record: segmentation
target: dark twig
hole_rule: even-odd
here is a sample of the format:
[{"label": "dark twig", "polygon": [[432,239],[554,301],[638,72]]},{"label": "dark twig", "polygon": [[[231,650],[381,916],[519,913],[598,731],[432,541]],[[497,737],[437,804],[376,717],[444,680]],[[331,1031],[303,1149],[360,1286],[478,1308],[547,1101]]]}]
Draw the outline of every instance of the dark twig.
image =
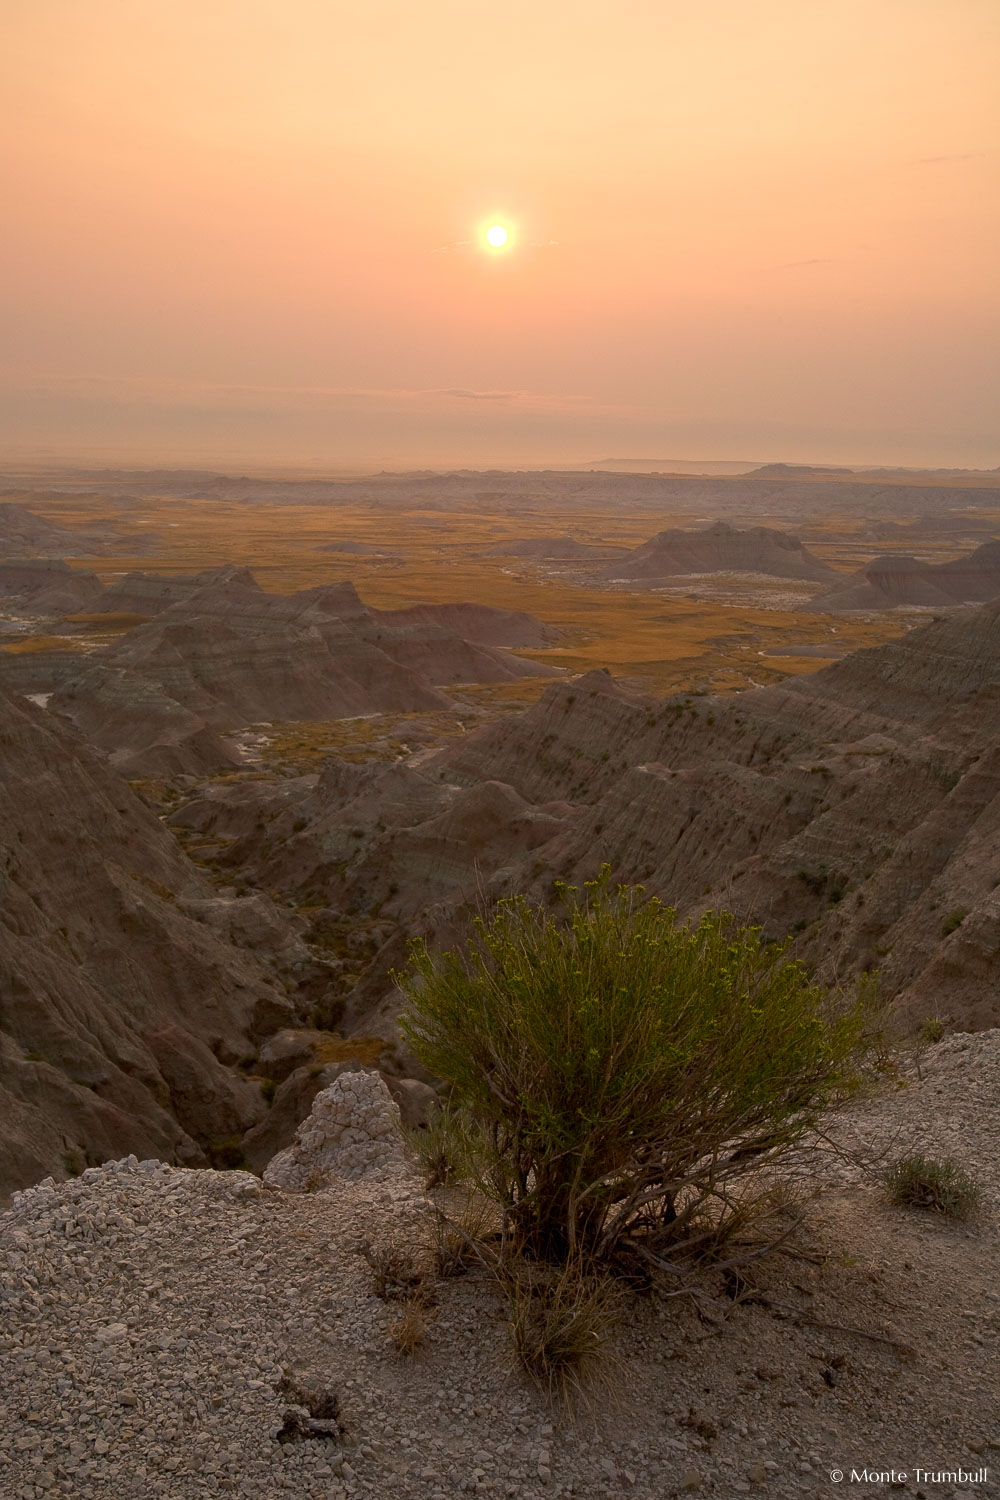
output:
[{"label": "dark twig", "polygon": [[799,1324],[837,1332],[846,1333],[871,1341],[884,1344],[895,1349],[905,1358],[916,1359],[916,1351],[913,1347],[893,1338],[867,1330],[831,1321],[815,1318],[803,1309],[791,1304],[771,1298],[765,1293],[757,1291],[745,1300],[759,1303],[768,1308],[792,1313]]}]

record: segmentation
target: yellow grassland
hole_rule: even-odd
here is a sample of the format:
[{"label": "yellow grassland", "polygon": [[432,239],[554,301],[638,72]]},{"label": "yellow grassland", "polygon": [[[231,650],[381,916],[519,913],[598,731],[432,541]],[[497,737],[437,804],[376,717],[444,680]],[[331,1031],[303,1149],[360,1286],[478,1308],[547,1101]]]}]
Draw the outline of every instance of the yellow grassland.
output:
[{"label": "yellow grassland", "polygon": [[72,649],[74,642],[72,638],[48,635],[38,635],[25,637],[9,643],[0,644],[0,650],[12,654],[31,654],[59,650]]},{"label": "yellow grassland", "polygon": [[[103,556],[75,559],[72,565],[93,568],[107,581],[133,568],[160,573],[192,572],[229,562],[250,567],[265,590],[281,592],[347,579],[353,582],[364,602],[385,609],[425,602],[471,601],[530,613],[565,632],[556,647],[519,654],[577,672],[601,666],[659,694],[693,687],[727,691],[815,670],[845,650],[876,644],[901,634],[912,622],[891,614],[872,618],[834,617],[660,594],[639,588],[617,591],[552,575],[553,570],[486,553],[503,541],[570,531],[580,540],[635,545],[667,526],[691,527],[692,516],[607,514],[584,510],[484,509],[473,512],[383,509],[362,505],[246,505],[227,502],[147,498],[132,510],[111,507],[102,497],[80,496],[33,502],[32,509],[63,524],[133,526],[136,537],[156,534],[159,549],[154,554]],[[865,540],[857,518],[827,516],[797,530],[818,556],[847,572],[877,553],[907,546]],[[339,539],[354,541],[396,552],[399,560],[315,550]],[[524,703],[542,689],[536,681],[489,690],[491,702]],[[766,655],[787,644],[831,647],[830,658]],[[922,549],[942,559],[968,549],[946,540]],[[44,649],[38,640],[6,649]]]}]

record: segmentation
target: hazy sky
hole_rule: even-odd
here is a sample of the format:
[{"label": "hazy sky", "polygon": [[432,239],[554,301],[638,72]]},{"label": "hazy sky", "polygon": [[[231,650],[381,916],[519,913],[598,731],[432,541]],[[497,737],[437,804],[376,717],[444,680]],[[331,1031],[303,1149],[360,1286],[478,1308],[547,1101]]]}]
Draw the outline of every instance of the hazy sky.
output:
[{"label": "hazy sky", "polygon": [[[0,439],[6,454],[363,464],[577,461],[615,455],[1000,465],[1000,3],[996,0],[293,0],[4,0],[0,9],[0,169],[5,224],[0,239]],[[510,227],[509,248],[490,253],[482,232],[494,220]]]}]

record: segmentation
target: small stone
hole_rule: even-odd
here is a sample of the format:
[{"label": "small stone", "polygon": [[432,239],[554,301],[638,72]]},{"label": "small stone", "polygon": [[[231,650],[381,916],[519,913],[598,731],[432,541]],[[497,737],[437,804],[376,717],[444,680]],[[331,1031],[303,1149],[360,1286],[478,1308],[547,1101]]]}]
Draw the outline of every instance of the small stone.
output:
[{"label": "small stone", "polygon": [[764,1463],[760,1462],[756,1462],[749,1467],[747,1471],[747,1478],[753,1483],[760,1483],[766,1480],[768,1472]]},{"label": "small stone", "polygon": [[96,1341],[103,1343],[110,1343],[121,1339],[127,1336],[128,1330],[126,1323],[117,1322],[98,1328],[93,1335]]},{"label": "small stone", "polygon": [[684,1491],[694,1491],[700,1488],[702,1484],[702,1476],[699,1470],[693,1469],[688,1469],[682,1474],[679,1483],[679,1488]]},{"label": "small stone", "polygon": [[130,1390],[125,1390],[120,1393],[118,1398],[119,1404],[125,1407],[133,1408],[138,1406],[138,1397],[136,1393]]}]

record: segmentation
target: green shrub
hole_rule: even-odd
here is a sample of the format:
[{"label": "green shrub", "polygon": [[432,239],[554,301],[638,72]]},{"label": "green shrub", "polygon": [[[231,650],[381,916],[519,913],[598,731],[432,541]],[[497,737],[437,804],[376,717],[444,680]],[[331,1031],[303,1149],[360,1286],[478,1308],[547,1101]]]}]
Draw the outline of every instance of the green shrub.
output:
[{"label": "green shrub", "polygon": [[937,1017],[927,1017],[918,1031],[918,1039],[922,1042],[928,1044],[935,1044],[943,1038],[945,1028],[943,1020]]},{"label": "green shrub", "polygon": [[942,936],[948,936],[958,928],[969,914],[971,908],[965,907],[957,907],[946,914],[942,926]]},{"label": "green shrub", "polygon": [[833,1017],[801,965],[726,914],[709,914],[694,928],[679,924],[675,913],[637,888],[609,891],[606,873],[584,891],[556,885],[561,910],[548,911],[517,897],[500,902],[489,922],[478,918],[464,948],[435,956],[418,944],[409,974],[396,977],[410,1004],[402,1022],[406,1040],[425,1066],[451,1088],[452,1103],[478,1133],[476,1181],[501,1204],[513,1248],[544,1260],[613,1255],[637,1245],[648,1259],[666,1246],[681,1250],[707,1199],[725,1200],[739,1180],[770,1165],[797,1143],[852,1077],[863,1021],[860,1003]]},{"label": "green shrub", "polygon": [[973,1213],[981,1198],[981,1190],[963,1169],[951,1160],[933,1160],[917,1152],[898,1160],[887,1172],[887,1185],[891,1199],[896,1205],[924,1208],[955,1219],[966,1219]]}]

